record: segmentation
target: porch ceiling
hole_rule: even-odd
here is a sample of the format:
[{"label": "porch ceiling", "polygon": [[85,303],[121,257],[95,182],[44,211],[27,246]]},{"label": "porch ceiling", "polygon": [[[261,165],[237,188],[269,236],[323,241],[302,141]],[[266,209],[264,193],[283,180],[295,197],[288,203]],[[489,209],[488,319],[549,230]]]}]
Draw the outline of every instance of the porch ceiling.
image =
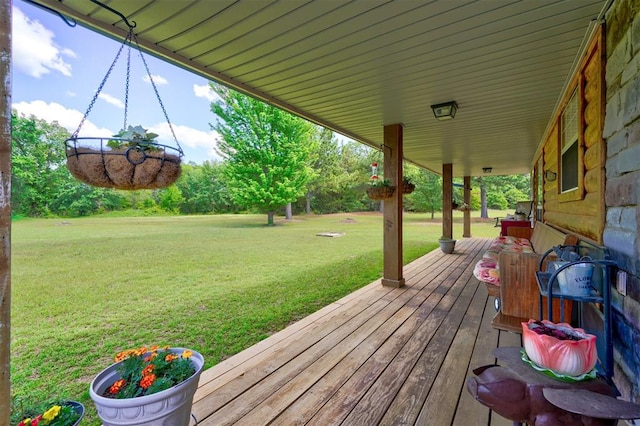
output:
[{"label": "porch ceiling", "polygon": [[[105,0],[106,4],[137,23],[138,42],[149,52],[196,73],[255,96],[368,145],[381,147],[384,124],[403,123],[405,160],[440,173],[442,163],[453,163],[454,176],[481,175],[483,167],[493,167],[493,175],[529,172],[534,155],[593,20],[597,19],[607,0],[455,0],[443,1],[409,0],[398,1],[378,0],[300,0],[206,1],[184,0]],[[123,38],[127,27],[117,15],[87,0],[34,0],[75,18],[82,24],[113,37]],[[455,120],[441,122],[435,120],[429,105],[454,100],[460,105]]]}]

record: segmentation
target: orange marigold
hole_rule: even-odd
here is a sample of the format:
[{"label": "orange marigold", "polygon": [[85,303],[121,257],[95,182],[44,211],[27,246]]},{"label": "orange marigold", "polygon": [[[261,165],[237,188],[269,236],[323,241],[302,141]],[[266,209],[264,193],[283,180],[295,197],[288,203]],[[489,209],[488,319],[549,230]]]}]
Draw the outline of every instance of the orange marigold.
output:
[{"label": "orange marigold", "polygon": [[145,375],[140,382],[140,386],[144,389],[146,389],[152,385],[156,378],[155,374],[150,373],[152,374]]},{"label": "orange marigold", "polygon": [[134,354],[134,351],[129,349],[130,350],[126,350],[122,351],[115,356],[115,361],[118,362],[123,360]]},{"label": "orange marigold", "polygon": [[122,379],[115,381],[114,383],[109,389],[109,393],[114,395],[118,393],[125,384],[125,381]]},{"label": "orange marigold", "polygon": [[179,356],[170,353],[165,356],[165,360],[166,362],[170,362],[179,358]]},{"label": "orange marigold", "polygon": [[142,376],[146,376],[147,375],[152,374],[154,367],[153,365],[147,365],[142,371]]},{"label": "orange marigold", "polygon": [[136,356],[140,356],[143,355],[148,352],[148,351],[146,347],[141,347],[133,351]]},{"label": "orange marigold", "polygon": [[150,362],[154,360],[158,355],[159,354],[155,353],[156,352],[152,353],[148,356],[143,359],[144,362]]}]

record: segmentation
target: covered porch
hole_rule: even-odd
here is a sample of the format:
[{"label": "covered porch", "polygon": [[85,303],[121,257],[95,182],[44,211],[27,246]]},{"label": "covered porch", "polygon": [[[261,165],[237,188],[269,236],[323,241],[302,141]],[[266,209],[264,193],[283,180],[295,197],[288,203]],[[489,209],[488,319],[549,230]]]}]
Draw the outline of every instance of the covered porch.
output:
[{"label": "covered porch", "polygon": [[246,350],[203,372],[192,410],[200,425],[249,424],[379,424],[490,425],[513,424],[474,400],[466,390],[465,381],[474,367],[496,362],[491,353],[495,347],[520,345],[520,335],[492,329],[491,320],[495,314],[492,297],[488,296],[485,286],[472,276],[473,267],[490,243],[491,239],[469,238],[458,242],[454,255],[445,255],[439,250],[435,250],[404,267],[405,286],[398,288],[382,286],[378,280],[295,323]]}]

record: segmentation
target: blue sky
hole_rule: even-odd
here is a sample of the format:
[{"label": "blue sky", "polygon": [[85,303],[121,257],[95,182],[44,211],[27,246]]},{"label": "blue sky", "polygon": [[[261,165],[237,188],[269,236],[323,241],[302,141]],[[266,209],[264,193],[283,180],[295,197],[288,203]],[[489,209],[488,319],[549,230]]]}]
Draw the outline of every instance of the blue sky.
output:
[{"label": "blue sky", "polygon": [[[59,17],[24,2],[13,2],[13,18],[12,107],[25,116],[34,115],[49,122],[56,121],[71,132],[75,131],[114,58],[121,43],[95,33],[80,26],[70,28]],[[219,135],[211,130],[210,123],[215,123],[215,116],[210,110],[210,102],[216,98],[208,86],[207,80],[145,54],[147,63],[179,142],[185,153],[184,161],[192,161],[199,164],[206,160],[217,159],[214,148]],[[80,136],[111,136],[122,128],[124,117],[126,62],[126,46],[117,63],[80,132]],[[128,124],[141,126],[159,134],[159,143],[176,146],[151,85],[145,81],[146,71],[137,51],[132,50],[128,116]]]}]

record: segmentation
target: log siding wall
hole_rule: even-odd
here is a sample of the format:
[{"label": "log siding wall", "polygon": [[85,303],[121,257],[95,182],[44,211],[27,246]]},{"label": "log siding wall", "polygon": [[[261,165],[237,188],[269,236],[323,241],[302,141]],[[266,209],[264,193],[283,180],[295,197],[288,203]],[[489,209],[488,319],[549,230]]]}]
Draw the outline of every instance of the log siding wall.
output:
[{"label": "log siding wall", "polygon": [[[591,43],[577,73],[568,89],[559,113],[555,118],[554,124],[546,138],[543,148],[543,169],[556,173],[557,177],[553,182],[545,179],[544,190],[544,221],[571,232],[579,234],[601,244],[605,221],[604,208],[604,160],[605,144],[601,136],[604,119],[604,66],[602,58],[604,49],[602,28],[600,28]],[[578,147],[578,188],[564,193],[560,192],[561,172],[559,165],[561,156],[561,118],[564,106],[577,88],[578,92],[580,113]]]}]

